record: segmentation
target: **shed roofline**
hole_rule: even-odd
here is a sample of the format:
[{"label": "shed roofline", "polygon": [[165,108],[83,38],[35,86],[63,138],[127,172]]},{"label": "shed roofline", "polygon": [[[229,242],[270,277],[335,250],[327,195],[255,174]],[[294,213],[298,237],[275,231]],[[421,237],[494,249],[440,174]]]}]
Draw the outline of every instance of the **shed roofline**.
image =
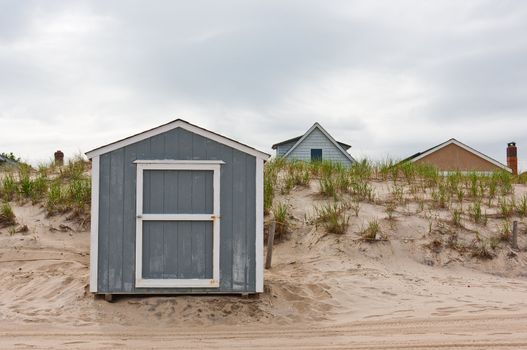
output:
[{"label": "shed roofline", "polygon": [[92,158],[135,143],[160,134],[177,128],[181,128],[196,134],[233,148],[261,159],[266,160],[270,158],[269,154],[260,151],[256,149],[241,143],[211,131],[197,126],[181,119],[178,119],[154,128],[108,144],[89,151],[85,153],[88,158]]},{"label": "shed roofline", "polygon": [[285,158],[300,145],[303,141],[314,129],[318,129],[334,144],[336,148],[340,151],[352,162],[356,162],[354,158],[340,146],[340,145],[322,126],[317,122],[315,122],[311,128],[289,149],[283,157]]},{"label": "shed roofline", "polygon": [[421,153],[418,153],[405,160],[414,162],[427,156],[451,144],[454,144],[475,155],[483,159],[504,170],[512,173],[511,169],[505,165],[494,159],[489,157],[482,153],[459,141],[453,138],[444,142]]}]

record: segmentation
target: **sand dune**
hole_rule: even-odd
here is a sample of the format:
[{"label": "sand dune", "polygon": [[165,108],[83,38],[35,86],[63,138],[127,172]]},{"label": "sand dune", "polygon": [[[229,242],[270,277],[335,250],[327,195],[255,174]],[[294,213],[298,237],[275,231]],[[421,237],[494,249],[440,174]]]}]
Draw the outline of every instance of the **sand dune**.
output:
[{"label": "sand dune", "polygon": [[[108,303],[88,293],[89,232],[63,216],[48,218],[39,206],[13,204],[18,221],[28,226],[29,232],[10,234],[6,227],[0,231],[0,348],[143,348],[147,347],[174,348],[206,347],[231,348],[340,348],[370,349],[387,348],[402,349],[415,348],[512,349],[527,348],[527,259],[525,251],[512,254],[504,247],[488,262],[444,249],[437,253],[425,247],[435,234],[426,234],[428,224],[422,216],[405,214],[401,209],[392,228],[382,219],[385,215],[381,204],[362,203],[360,217],[352,217],[349,232],[341,236],[329,234],[305,221],[314,203],[321,200],[309,189],[300,189],[278,199],[289,203],[295,224],[289,238],[275,246],[273,268],[265,272],[266,292],[258,298],[243,299],[237,296],[179,296],[121,297],[114,303]],[[360,240],[357,231],[371,217],[379,217],[389,240],[368,244]],[[524,250],[527,242],[523,231],[519,240]],[[494,229],[491,223],[481,231]]]}]

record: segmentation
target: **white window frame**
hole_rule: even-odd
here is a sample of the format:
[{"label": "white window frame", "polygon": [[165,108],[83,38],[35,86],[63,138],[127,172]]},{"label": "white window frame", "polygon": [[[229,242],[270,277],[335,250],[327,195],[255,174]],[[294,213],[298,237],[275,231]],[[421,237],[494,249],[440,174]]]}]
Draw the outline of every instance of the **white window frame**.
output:
[{"label": "white window frame", "polygon": [[[219,288],[220,274],[219,270],[220,260],[220,174],[221,166],[224,162],[219,160],[137,160],[133,162],[137,165],[136,194],[136,263],[135,285],[139,288]],[[213,221],[213,255],[212,259],[213,269],[213,275],[212,279],[145,279],[142,275],[143,231],[143,221]],[[143,214],[143,174],[145,170],[196,170],[213,171],[213,214]]]}]

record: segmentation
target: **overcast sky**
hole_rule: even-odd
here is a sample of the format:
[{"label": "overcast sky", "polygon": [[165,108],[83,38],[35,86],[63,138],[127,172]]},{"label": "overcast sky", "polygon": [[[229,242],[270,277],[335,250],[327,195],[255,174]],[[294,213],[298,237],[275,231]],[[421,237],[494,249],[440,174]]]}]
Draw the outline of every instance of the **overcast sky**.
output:
[{"label": "overcast sky", "polygon": [[527,168],[527,1],[245,1],[0,1],[0,152],[12,151],[33,163],[50,158],[55,150],[62,149],[68,157],[74,152],[85,151],[178,118],[182,118],[270,153],[272,144],[304,133],[316,120],[338,140],[352,145],[351,154],[358,158],[405,157],[454,137],[504,163],[507,141],[518,141],[521,168]]}]

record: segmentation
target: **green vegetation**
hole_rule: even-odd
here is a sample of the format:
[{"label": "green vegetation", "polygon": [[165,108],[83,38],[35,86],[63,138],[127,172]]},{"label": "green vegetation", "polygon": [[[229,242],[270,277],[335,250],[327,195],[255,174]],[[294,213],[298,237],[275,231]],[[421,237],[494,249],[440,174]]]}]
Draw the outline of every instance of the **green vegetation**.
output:
[{"label": "green vegetation", "polygon": [[276,224],[275,231],[275,237],[279,239],[284,237],[287,234],[289,225],[288,222],[288,206],[284,203],[279,203],[272,210],[274,218]]},{"label": "green vegetation", "polygon": [[368,226],[361,232],[361,236],[363,240],[370,241],[374,241],[378,239],[378,235],[382,234],[381,233],[380,223],[375,219],[368,222]]},{"label": "green vegetation", "polygon": [[475,223],[481,223],[483,220],[483,215],[482,211],[481,204],[480,202],[476,202],[469,206],[469,213],[470,215],[473,219]]},{"label": "green vegetation", "polygon": [[[510,222],[514,216],[527,217],[527,195],[514,199],[514,183],[521,181],[522,177],[514,177],[509,173],[501,171],[489,174],[453,172],[442,174],[432,166],[408,162],[398,163],[390,159],[375,163],[363,159],[349,167],[325,161],[311,163],[287,162],[282,159],[276,159],[267,163],[265,169],[264,205],[267,214],[273,207],[276,212],[281,205],[273,206],[273,199],[277,193],[286,196],[295,191],[312,186],[317,189],[320,196],[329,200],[325,203],[314,208],[313,223],[324,227],[328,233],[343,234],[348,230],[351,215],[359,216],[362,206],[366,201],[375,206],[381,205],[386,214],[383,220],[371,219],[360,233],[362,239],[368,241],[378,240],[383,237],[381,225],[384,219],[393,229],[394,217],[397,208],[403,208],[401,215],[409,214],[413,211],[428,221],[428,234],[438,241],[431,249],[449,248],[462,254],[467,253],[481,259],[491,259],[494,255],[494,250],[510,236]],[[468,220],[480,225],[487,226],[489,221],[497,218],[504,218],[503,224],[491,238],[478,238],[471,243],[462,239],[472,228]],[[382,191],[377,195],[374,189],[385,188],[386,184],[379,185],[378,181],[389,181],[388,193]],[[434,211],[434,209],[449,209],[450,217],[443,211]],[[434,233],[448,234],[440,239]]]},{"label": "green vegetation", "polygon": [[0,193],[5,201],[12,201],[17,193],[18,191],[18,186],[12,174],[7,174],[3,179],[1,185]]},{"label": "green vegetation", "polygon": [[504,218],[508,218],[512,216],[515,206],[514,200],[510,200],[510,201],[506,198],[501,198],[498,203],[499,203],[499,207],[501,216]]},{"label": "green vegetation", "polygon": [[462,210],[460,209],[453,209],[452,212],[452,223],[457,227],[462,227],[461,221],[462,215]]},{"label": "green vegetation", "polygon": [[278,173],[284,168],[285,162],[282,158],[279,158],[268,161],[265,165],[264,170],[264,210],[265,214],[269,213],[272,207],[275,193],[275,189],[278,184]]},{"label": "green vegetation", "polygon": [[11,226],[16,224],[16,218],[14,213],[9,203],[5,202],[0,207],[0,227],[2,227]]},{"label": "green vegetation", "polygon": [[52,161],[49,165],[40,164],[36,170],[26,163],[19,163],[17,167],[3,174],[0,181],[0,198],[7,202],[12,201],[25,202],[30,201],[34,204],[41,204],[46,208],[49,215],[60,213],[72,212],[75,216],[86,220],[89,216],[91,197],[91,182],[88,173],[90,163],[79,154],[62,167],[57,167]]},{"label": "green vegetation", "polygon": [[334,202],[330,203],[327,203],[319,207],[315,207],[315,218],[314,220],[316,224],[321,224],[325,228],[328,233],[343,234],[345,233],[349,225],[349,217],[345,213],[347,207],[345,204]]},{"label": "green vegetation", "polygon": [[388,220],[393,220],[396,207],[397,207],[395,202],[390,201],[390,202],[387,203],[385,207],[385,211],[387,215]]},{"label": "green vegetation", "polygon": [[505,220],[501,223],[501,225],[499,233],[499,239],[502,241],[509,241],[511,236],[511,224],[509,221]]},{"label": "green vegetation", "polygon": [[[491,245],[491,240],[485,239],[479,239],[479,238],[475,240],[474,241],[471,247],[471,252],[472,256],[481,259],[491,260],[494,256]],[[495,246],[495,244],[492,245]]]},{"label": "green vegetation", "polygon": [[526,217],[527,215],[527,195],[523,195],[519,200],[517,204],[516,205],[516,210],[519,216],[524,217]]},{"label": "green vegetation", "polygon": [[330,197],[337,198],[337,188],[335,180],[332,176],[328,175],[324,175],[324,176],[320,178],[319,182],[320,188],[320,193],[325,196]]}]

